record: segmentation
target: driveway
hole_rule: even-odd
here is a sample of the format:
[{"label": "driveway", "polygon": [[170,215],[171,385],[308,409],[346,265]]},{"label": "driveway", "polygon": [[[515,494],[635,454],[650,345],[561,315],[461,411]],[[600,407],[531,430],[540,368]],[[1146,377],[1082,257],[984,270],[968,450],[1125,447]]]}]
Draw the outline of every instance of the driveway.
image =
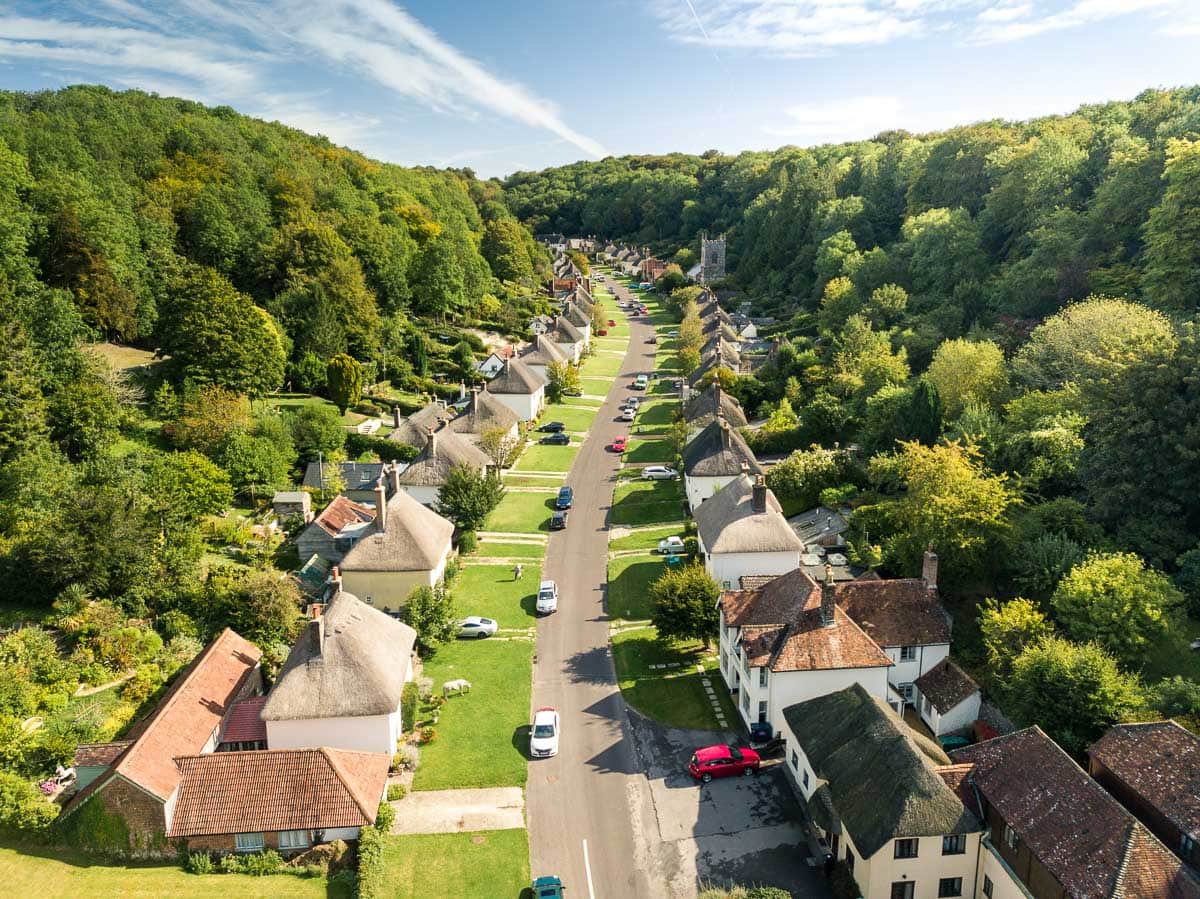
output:
[{"label": "driveway", "polygon": [[523,791],[519,787],[410,792],[404,799],[391,802],[397,813],[391,830],[392,834],[429,834],[521,828],[525,826]]}]

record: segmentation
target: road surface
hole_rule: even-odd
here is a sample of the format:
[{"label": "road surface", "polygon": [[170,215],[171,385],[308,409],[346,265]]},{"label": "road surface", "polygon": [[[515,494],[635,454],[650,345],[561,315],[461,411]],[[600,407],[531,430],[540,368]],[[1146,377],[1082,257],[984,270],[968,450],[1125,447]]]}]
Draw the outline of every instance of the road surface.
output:
[{"label": "road surface", "polygon": [[[618,403],[627,394],[634,374],[654,372],[654,346],[644,342],[655,330],[644,318],[631,319],[631,342],[620,374],[614,381],[565,482],[574,488],[574,505],[567,530],[550,535],[542,576],[558,581],[560,597],[559,612],[539,622],[533,688],[533,707],[552,706],[559,710],[562,730],[560,755],[552,759],[530,761],[527,796],[532,875],[558,874],[576,899],[621,899],[633,896],[664,895],[651,858],[658,842],[651,798],[628,729],[625,706],[616,682],[609,646],[605,594],[608,541],[606,520],[620,456],[606,450],[614,437],[627,433],[628,424],[616,422]],[[610,278],[606,285],[619,299],[631,299],[629,293]]]}]

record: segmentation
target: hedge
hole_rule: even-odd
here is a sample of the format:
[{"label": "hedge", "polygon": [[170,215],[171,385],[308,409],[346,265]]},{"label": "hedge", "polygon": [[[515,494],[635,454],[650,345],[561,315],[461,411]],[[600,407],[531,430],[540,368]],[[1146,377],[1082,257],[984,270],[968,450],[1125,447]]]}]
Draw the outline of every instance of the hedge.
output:
[{"label": "hedge", "polygon": [[364,827],[361,831],[358,844],[358,882],[357,895],[358,899],[384,899],[386,876],[383,853],[383,834],[374,827]]}]

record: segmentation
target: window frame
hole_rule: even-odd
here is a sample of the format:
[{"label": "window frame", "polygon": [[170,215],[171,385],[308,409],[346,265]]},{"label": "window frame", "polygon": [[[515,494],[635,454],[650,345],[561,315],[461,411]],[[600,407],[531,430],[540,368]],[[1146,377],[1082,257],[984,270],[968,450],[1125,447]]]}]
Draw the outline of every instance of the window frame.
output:
[{"label": "window frame", "polygon": [[[914,859],[919,857],[919,840],[916,838],[896,838],[894,841],[894,859]],[[902,853],[902,847],[907,847],[911,846],[912,850],[912,854]]]},{"label": "window frame", "polygon": [[953,855],[961,855],[966,853],[966,834],[952,834],[943,836],[942,851],[942,856]]},{"label": "window frame", "polygon": [[1012,826],[1006,823],[1003,835],[1004,842],[1008,848],[1014,851],[1018,850],[1020,842],[1019,838]]},{"label": "window frame", "polygon": [[793,770],[799,771],[799,762],[798,755],[794,747],[791,751],[791,756],[790,760]]},{"label": "window frame", "polygon": [[917,661],[918,649],[917,645],[906,645],[900,647],[899,658],[899,662],[910,662]]},{"label": "window frame", "polygon": [[[239,853],[245,853],[260,852],[265,849],[265,834],[262,832],[247,832],[234,834],[235,840],[235,851]],[[257,837],[257,845],[243,845],[244,838],[252,838]]]},{"label": "window frame", "polygon": [[905,880],[892,882],[890,895],[891,899],[914,899],[916,891],[916,882],[911,880]]},{"label": "window frame", "polygon": [[[963,879],[960,875],[959,877],[947,877],[939,878],[937,895],[939,899],[958,899],[962,897]],[[957,890],[953,892],[949,892],[946,890]]]},{"label": "window frame", "polygon": [[1197,840],[1187,833],[1181,833],[1180,844],[1180,854],[1185,858],[1189,857],[1194,853],[1197,844]]},{"label": "window frame", "polygon": [[768,686],[769,674],[769,669],[765,666],[759,668],[759,682],[758,684],[759,688],[765,688]]},{"label": "window frame", "polygon": [[983,878],[982,892],[987,899],[992,899],[994,890],[994,886],[993,882],[989,876],[986,873]]},{"label": "window frame", "polygon": [[[278,832],[278,848],[282,850],[308,849],[312,844],[309,830],[301,830],[287,830]],[[303,842],[293,842],[291,837],[287,837],[287,835],[299,835]]]}]

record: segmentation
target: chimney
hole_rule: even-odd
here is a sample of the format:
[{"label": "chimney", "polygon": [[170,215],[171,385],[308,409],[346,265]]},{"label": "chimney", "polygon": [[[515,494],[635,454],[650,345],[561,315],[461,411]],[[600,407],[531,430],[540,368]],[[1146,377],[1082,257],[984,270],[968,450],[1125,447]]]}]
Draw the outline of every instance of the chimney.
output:
[{"label": "chimney", "polygon": [[[752,489],[752,508],[755,513],[765,513],[767,509],[767,489],[764,476],[758,474]],[[744,466],[748,469],[744,462]]]},{"label": "chimney", "polygon": [[467,397],[467,392],[464,381],[460,380],[460,391],[459,398],[461,399]]},{"label": "chimney", "polygon": [[825,576],[821,588],[821,601],[820,610],[822,627],[836,627],[835,608],[835,597],[833,571],[832,565],[828,561],[825,565]]},{"label": "chimney", "polygon": [[400,488],[400,478],[401,470],[399,464],[394,461],[388,470],[390,476],[392,489],[393,493],[399,492]]},{"label": "chimney", "polygon": [[375,518],[380,533],[386,532],[387,516],[387,499],[385,483],[385,476],[381,473],[374,490],[376,503]]},{"label": "chimney", "polygon": [[395,406],[392,410],[393,416],[393,428],[397,428],[401,427],[402,421],[402,417],[399,406]]},{"label": "chimney", "polygon": [[933,550],[933,545],[929,544],[923,556],[922,578],[926,585],[930,589],[937,589],[938,556]]},{"label": "chimney", "polygon": [[427,442],[428,454],[430,458],[434,457],[436,455],[437,443],[436,433],[433,428],[427,428]]},{"label": "chimney", "polygon": [[730,431],[729,424],[725,421],[723,417],[718,416],[718,420],[721,433],[721,443],[723,451],[728,451],[730,448]]},{"label": "chimney", "polygon": [[331,595],[335,596],[341,593],[342,587],[342,579],[339,566],[334,565],[331,570],[330,581],[332,589]]}]

